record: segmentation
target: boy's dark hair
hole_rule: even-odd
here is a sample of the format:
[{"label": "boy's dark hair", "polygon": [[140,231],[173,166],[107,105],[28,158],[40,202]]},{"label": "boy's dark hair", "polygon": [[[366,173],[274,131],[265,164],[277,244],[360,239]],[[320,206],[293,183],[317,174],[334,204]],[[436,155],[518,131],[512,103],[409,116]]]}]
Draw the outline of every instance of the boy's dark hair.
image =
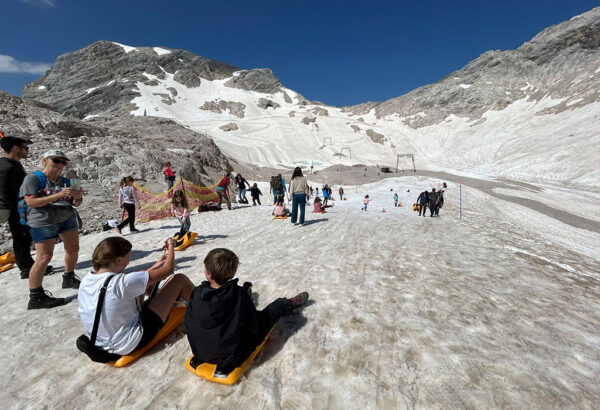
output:
[{"label": "boy's dark hair", "polygon": [[13,147],[16,146],[20,147],[24,145],[32,143],[31,142],[31,141],[16,137],[11,136],[7,136],[5,137],[0,139],[0,145],[5,153],[10,153]]},{"label": "boy's dark hair", "polygon": [[95,272],[96,271],[102,268],[107,268],[115,261],[117,257],[122,257],[128,254],[132,248],[132,244],[122,237],[112,236],[101,241],[96,247],[92,256],[92,266]]},{"label": "boy's dark hair", "polygon": [[224,248],[215,248],[208,253],[204,260],[204,264],[206,269],[211,275],[213,279],[217,284],[222,285],[234,277],[239,264],[239,260],[236,254],[231,250]]}]

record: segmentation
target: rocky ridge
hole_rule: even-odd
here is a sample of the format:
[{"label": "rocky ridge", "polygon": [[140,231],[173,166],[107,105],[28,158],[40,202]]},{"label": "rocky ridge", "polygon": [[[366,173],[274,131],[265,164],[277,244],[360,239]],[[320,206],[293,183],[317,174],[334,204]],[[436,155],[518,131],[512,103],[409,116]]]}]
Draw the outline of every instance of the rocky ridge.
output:
[{"label": "rocky ridge", "polygon": [[[60,149],[72,160],[64,175],[68,177],[81,179],[85,194],[85,200],[80,212],[84,222],[83,233],[98,231],[107,220],[119,218],[119,210],[116,204],[119,180],[124,176],[131,175],[151,189],[161,191],[165,189],[162,168],[163,161],[171,161],[180,176],[200,184],[212,184],[226,170],[230,170],[236,164],[223,155],[212,139],[184,127],[168,119],[153,117],[99,117],[84,121],[64,115],[40,103],[0,92],[0,123],[4,134],[27,138],[32,141],[29,158],[23,161],[24,166],[29,172],[41,168],[40,160],[42,153],[50,149]],[[8,227],[0,227],[0,245],[8,238]]]},{"label": "rocky ridge", "polygon": [[540,100],[545,97],[565,100],[551,109],[538,113],[541,115],[575,109],[590,103],[600,101],[600,88],[594,75],[599,68],[600,54],[600,6],[588,12],[546,29],[515,50],[502,51],[496,50],[486,52],[460,70],[453,72],[437,82],[417,89],[405,95],[380,103],[368,103],[344,108],[348,112],[357,115],[362,115],[374,109],[377,118],[395,115],[406,117],[405,124],[417,128],[439,123],[452,114],[473,119],[480,119],[482,114],[491,110],[500,110],[519,99]]},{"label": "rocky ridge", "polygon": [[[242,70],[241,68],[193,54],[184,50],[175,50],[159,47],[130,47],[107,41],[99,41],[82,49],[59,56],[54,64],[40,79],[26,85],[23,91],[24,97],[42,102],[67,115],[82,119],[89,116],[113,114],[124,115],[136,107],[130,104],[132,99],[140,95],[136,87],[137,82],[153,85],[158,84],[155,80],[150,80],[145,74],[149,74],[163,80],[167,73],[173,74],[175,81],[189,88],[198,87],[203,80],[218,80],[233,77],[224,85],[228,87],[267,93],[277,92],[282,85],[269,69]],[[167,102],[171,96],[166,96]]]}]

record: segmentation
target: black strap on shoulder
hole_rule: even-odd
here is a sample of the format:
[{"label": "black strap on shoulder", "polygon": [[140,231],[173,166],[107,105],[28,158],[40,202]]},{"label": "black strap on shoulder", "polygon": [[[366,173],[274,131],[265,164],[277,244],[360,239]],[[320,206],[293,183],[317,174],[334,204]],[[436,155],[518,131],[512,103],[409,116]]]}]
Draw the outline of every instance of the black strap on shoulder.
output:
[{"label": "black strap on shoulder", "polygon": [[90,340],[89,342],[90,346],[95,346],[98,328],[104,300],[108,285],[111,280],[115,275],[110,275],[105,281],[101,289],[100,290],[100,294],[98,300],[92,332],[90,336]]}]

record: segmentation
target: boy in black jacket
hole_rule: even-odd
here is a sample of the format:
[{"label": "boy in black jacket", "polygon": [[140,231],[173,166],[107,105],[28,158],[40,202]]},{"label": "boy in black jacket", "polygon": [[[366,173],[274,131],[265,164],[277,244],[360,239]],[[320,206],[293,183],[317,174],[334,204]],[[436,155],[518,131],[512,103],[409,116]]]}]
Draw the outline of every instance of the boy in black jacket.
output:
[{"label": "boy in black jacket", "polygon": [[308,293],[303,292],[290,299],[278,298],[261,311],[257,311],[250,296],[251,283],[247,282],[242,287],[237,284],[238,279],[233,279],[237,269],[239,261],[234,252],[224,248],[216,248],[209,252],[204,261],[205,268],[204,272],[207,279],[193,290],[185,316],[185,324],[188,339],[194,356],[192,364],[205,362],[217,364],[217,372],[227,374],[243,363],[251,353],[266,337],[279,318],[290,313],[294,309],[304,305],[308,299]]}]

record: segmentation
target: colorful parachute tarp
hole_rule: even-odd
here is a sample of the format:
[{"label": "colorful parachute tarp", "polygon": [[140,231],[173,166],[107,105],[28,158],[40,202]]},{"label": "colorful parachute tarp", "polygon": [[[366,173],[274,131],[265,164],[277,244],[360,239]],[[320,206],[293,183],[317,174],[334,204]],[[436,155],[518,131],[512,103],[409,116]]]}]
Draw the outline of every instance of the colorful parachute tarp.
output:
[{"label": "colorful parachute tarp", "polygon": [[187,200],[191,210],[202,204],[209,202],[218,202],[218,197],[215,191],[218,183],[207,187],[196,185],[180,177],[174,184],[170,190],[160,193],[153,193],[134,182],[134,186],[137,190],[137,195],[140,202],[140,209],[136,211],[136,220],[142,222],[165,218],[171,214],[170,210],[172,193],[177,190],[184,190]]}]

